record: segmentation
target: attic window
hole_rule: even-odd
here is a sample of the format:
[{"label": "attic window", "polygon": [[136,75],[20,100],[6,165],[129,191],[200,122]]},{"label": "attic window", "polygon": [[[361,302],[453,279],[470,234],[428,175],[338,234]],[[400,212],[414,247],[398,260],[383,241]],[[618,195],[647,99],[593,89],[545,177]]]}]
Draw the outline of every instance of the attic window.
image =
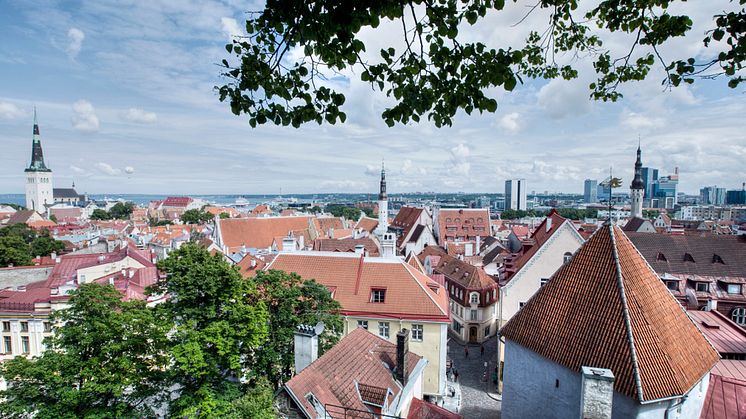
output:
[{"label": "attic window", "polygon": [[372,289],[371,294],[371,302],[374,303],[384,303],[385,301],[385,297],[386,289]]},{"label": "attic window", "polygon": [[684,256],[684,260],[685,262],[689,262],[696,263],[693,257],[690,253],[685,253]]},{"label": "attic window", "polygon": [[717,254],[713,254],[712,263],[714,263],[725,264],[722,258]]},{"label": "attic window", "polygon": [[674,291],[678,291],[678,281],[666,281],[666,285],[668,289]]},{"label": "attic window", "polygon": [[667,261],[667,260],[666,256],[663,253],[659,252],[658,254],[657,252],[656,260],[659,261]]},{"label": "attic window", "polygon": [[699,292],[709,292],[709,288],[708,283],[704,282],[697,282],[696,285],[696,291]]}]

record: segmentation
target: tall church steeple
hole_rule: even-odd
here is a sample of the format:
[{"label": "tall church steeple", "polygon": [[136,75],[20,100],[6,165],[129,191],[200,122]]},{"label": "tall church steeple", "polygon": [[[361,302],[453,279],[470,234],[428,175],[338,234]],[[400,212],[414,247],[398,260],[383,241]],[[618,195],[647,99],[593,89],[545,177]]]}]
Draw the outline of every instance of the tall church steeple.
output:
[{"label": "tall church steeple", "polygon": [[34,119],[32,143],[32,151],[31,162],[29,166],[26,170],[26,172],[50,172],[51,170],[47,168],[44,162],[43,152],[40,137],[40,132],[37,117],[36,108],[34,108]]},{"label": "tall church steeple", "polygon": [[380,182],[379,201],[382,200],[387,200],[386,184],[385,173],[385,168],[384,163],[382,160],[381,178]]},{"label": "tall church steeple", "polygon": [[631,218],[642,218],[642,204],[644,196],[644,188],[645,186],[642,177],[641,149],[639,141],[638,142],[637,156],[634,168],[634,177],[630,185],[631,211]]},{"label": "tall church steeple", "polygon": [[32,152],[31,161],[28,168],[25,169],[26,177],[26,208],[42,213],[46,210],[46,206],[54,203],[52,176],[52,171],[45,165],[40,137],[39,127],[37,118],[36,109],[34,109],[34,119],[32,143]]},{"label": "tall church steeple", "polygon": [[386,188],[385,169],[384,161],[382,161],[381,177],[378,201],[378,225],[375,231],[376,235],[382,240],[384,235],[388,232],[388,204]]}]

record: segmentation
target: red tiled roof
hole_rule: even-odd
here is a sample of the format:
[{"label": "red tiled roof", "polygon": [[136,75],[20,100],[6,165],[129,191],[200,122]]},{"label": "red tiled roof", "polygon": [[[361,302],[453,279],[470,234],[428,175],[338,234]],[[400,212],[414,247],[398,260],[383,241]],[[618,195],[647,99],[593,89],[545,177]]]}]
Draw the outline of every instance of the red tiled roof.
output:
[{"label": "red tiled roof", "polygon": [[[308,252],[294,252],[292,253],[280,253],[267,268],[296,273],[305,279],[313,279],[328,288],[337,287],[333,297],[341,304],[343,313],[365,313],[372,316],[439,321],[449,322],[449,318],[447,293],[424,274],[397,258],[363,257],[350,253]],[[385,301],[381,303],[371,303],[371,291],[375,288],[386,289]],[[435,285],[437,292],[431,290],[430,285]]]},{"label": "red tiled roof", "polygon": [[450,411],[444,408],[417,398],[413,398],[412,403],[411,401],[409,412],[407,416],[408,419],[461,419],[462,416],[456,413]]},{"label": "red tiled roof", "polygon": [[[507,281],[526,264],[533,256],[551,237],[555,232],[559,230],[562,224],[568,220],[561,216],[554,210],[552,210],[532,234],[530,238],[524,245],[524,246],[518,253],[512,254],[505,259],[506,268],[505,275]],[[551,224],[547,230],[548,220],[551,220]]]},{"label": "red tiled roof", "polygon": [[457,237],[472,238],[479,236],[485,237],[491,235],[490,228],[490,218],[488,209],[439,209],[438,215],[439,239],[441,243],[447,240],[456,239]]},{"label": "red tiled roof", "polygon": [[[255,276],[257,271],[262,270],[267,264],[261,259],[257,257],[247,254],[237,265],[239,268],[240,272],[244,278],[251,278]],[[252,267],[252,260],[254,264]]]},{"label": "red tiled roof", "polygon": [[[363,402],[361,396],[371,399],[380,399],[381,394],[386,394],[380,389],[391,390],[395,399],[401,390],[400,384],[394,379],[391,367],[396,366],[396,345],[361,328],[357,328],[343,338],[332,348],[286,383],[285,387],[301,405],[304,410],[315,414],[315,410],[305,397],[311,392],[322,406],[334,406],[344,409],[355,409],[361,411],[368,411],[368,407]],[[410,351],[407,356],[408,371],[412,372],[421,358]],[[363,385],[363,391],[358,392],[358,383]]]},{"label": "red tiled roof", "polygon": [[346,227],[341,217],[314,217],[314,222],[320,235],[324,237],[329,237],[329,230],[342,230]]},{"label": "red tiled roof", "polygon": [[166,207],[184,207],[188,206],[192,202],[193,202],[192,198],[188,197],[167,197],[161,204],[161,206]]},{"label": "red tiled roof", "polygon": [[568,263],[562,266],[557,272],[499,332],[508,339],[574,371],[588,365],[612,370],[616,378],[614,389],[638,401],[647,401],[686,394],[718,361],[718,355],[619,227],[606,225],[594,234]]},{"label": "red tiled roof", "polygon": [[529,236],[530,232],[530,231],[528,227],[523,225],[512,225],[510,228],[511,232],[517,236],[519,238],[524,238]]},{"label": "red tiled roof", "polygon": [[368,232],[368,233],[372,233],[376,228],[378,224],[378,220],[376,219],[363,216],[357,223],[355,226],[355,229],[361,229]]},{"label": "red tiled roof", "polygon": [[711,375],[708,389],[700,415],[700,419],[741,419],[746,418],[746,381],[718,376],[719,375]]},{"label": "red tiled roof", "polygon": [[379,256],[379,250],[375,241],[368,237],[358,239],[317,239],[313,241],[313,251],[320,251],[343,252],[355,252],[357,245],[363,245],[369,256]]},{"label": "red tiled roof", "polygon": [[423,208],[409,207],[405,207],[400,208],[400,209],[391,223],[391,226],[402,229],[402,233],[397,240],[397,245],[401,247],[405,238],[406,238],[412,228],[417,222],[424,209]]},{"label": "red tiled roof", "polygon": [[292,217],[241,218],[231,219],[224,219],[218,220],[223,245],[227,247],[229,254],[238,251],[243,244],[248,248],[266,248],[271,247],[274,237],[286,237],[290,231],[306,230],[309,229],[309,221],[313,218],[309,216]]},{"label": "red tiled roof", "polygon": [[[424,263],[426,257],[431,255],[431,260],[433,271],[444,275],[449,281],[454,282],[469,290],[491,290],[497,288],[497,282],[482,269],[452,256],[444,252],[441,248],[434,246],[427,246],[418,256],[419,261]],[[437,262],[432,256],[438,257]]]}]

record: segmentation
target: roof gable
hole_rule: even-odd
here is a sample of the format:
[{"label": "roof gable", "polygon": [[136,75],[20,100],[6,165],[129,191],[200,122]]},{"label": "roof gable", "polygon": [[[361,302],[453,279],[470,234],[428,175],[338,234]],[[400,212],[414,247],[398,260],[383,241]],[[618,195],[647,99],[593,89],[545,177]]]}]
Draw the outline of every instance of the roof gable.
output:
[{"label": "roof gable", "polygon": [[503,336],[575,372],[584,365],[611,369],[616,377],[615,390],[639,401],[646,401],[684,394],[714,366],[719,356],[684,312],[681,307],[619,228],[606,225],[593,235],[569,262],[561,267],[558,271],[500,331]]}]

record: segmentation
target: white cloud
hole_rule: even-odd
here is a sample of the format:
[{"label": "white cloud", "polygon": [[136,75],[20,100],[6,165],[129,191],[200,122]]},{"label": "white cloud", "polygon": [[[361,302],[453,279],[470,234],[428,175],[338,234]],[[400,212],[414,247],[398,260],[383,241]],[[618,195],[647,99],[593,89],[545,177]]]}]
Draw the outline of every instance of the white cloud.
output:
[{"label": "white cloud", "polygon": [[122,170],[114,167],[107,163],[101,162],[94,164],[95,168],[102,173],[110,176],[114,176],[118,175],[122,173]]},{"label": "white cloud", "polygon": [[366,165],[366,168],[364,172],[367,176],[373,176],[377,177],[380,176],[380,167],[373,165]]},{"label": "white cloud", "polygon": [[619,115],[621,124],[634,130],[639,130],[657,128],[663,127],[665,123],[664,119],[659,117],[644,115],[644,114],[632,112],[628,110]]},{"label": "white cloud", "polygon": [[226,17],[222,17],[221,22],[223,35],[230,41],[245,35],[243,31],[239,26],[235,19]]},{"label": "white cloud", "polygon": [[18,106],[12,103],[8,102],[0,101],[0,118],[5,119],[13,119],[21,117],[25,114]]},{"label": "white cloud", "polygon": [[464,143],[459,143],[458,145],[450,149],[451,156],[449,161],[450,165],[448,168],[449,173],[458,175],[467,176],[469,173],[471,168],[471,164],[469,160],[470,154],[470,149]]},{"label": "white cloud", "polygon": [[539,90],[537,98],[539,106],[544,109],[549,116],[554,119],[561,119],[570,116],[576,116],[584,114],[590,110],[591,104],[589,97],[588,83],[584,83],[577,80],[568,81],[559,79],[554,79],[545,85]]},{"label": "white cloud", "polygon": [[72,171],[77,174],[86,174],[87,172],[86,170],[74,165],[71,165],[69,166]]},{"label": "white cloud", "polygon": [[72,119],[73,127],[77,130],[83,132],[95,132],[99,130],[99,120],[91,103],[84,100],[79,100],[73,104],[72,108],[74,113]]},{"label": "white cloud", "polygon": [[137,123],[145,124],[149,124],[157,122],[157,117],[156,113],[152,112],[148,112],[142,109],[136,108],[130,108],[128,111],[122,114],[122,118],[127,121]]},{"label": "white cloud", "polygon": [[126,166],[124,169],[124,172],[129,175],[133,174],[135,171],[134,167],[130,166]]},{"label": "white cloud", "polygon": [[519,122],[520,114],[516,112],[511,113],[507,114],[502,117],[499,122],[500,127],[511,133],[516,133],[521,130],[521,125]]},{"label": "white cloud", "polygon": [[68,44],[66,50],[67,54],[71,59],[75,59],[79,53],[82,47],[83,40],[85,39],[85,35],[83,31],[77,28],[72,27],[74,28],[70,28],[67,34],[68,40]]}]

